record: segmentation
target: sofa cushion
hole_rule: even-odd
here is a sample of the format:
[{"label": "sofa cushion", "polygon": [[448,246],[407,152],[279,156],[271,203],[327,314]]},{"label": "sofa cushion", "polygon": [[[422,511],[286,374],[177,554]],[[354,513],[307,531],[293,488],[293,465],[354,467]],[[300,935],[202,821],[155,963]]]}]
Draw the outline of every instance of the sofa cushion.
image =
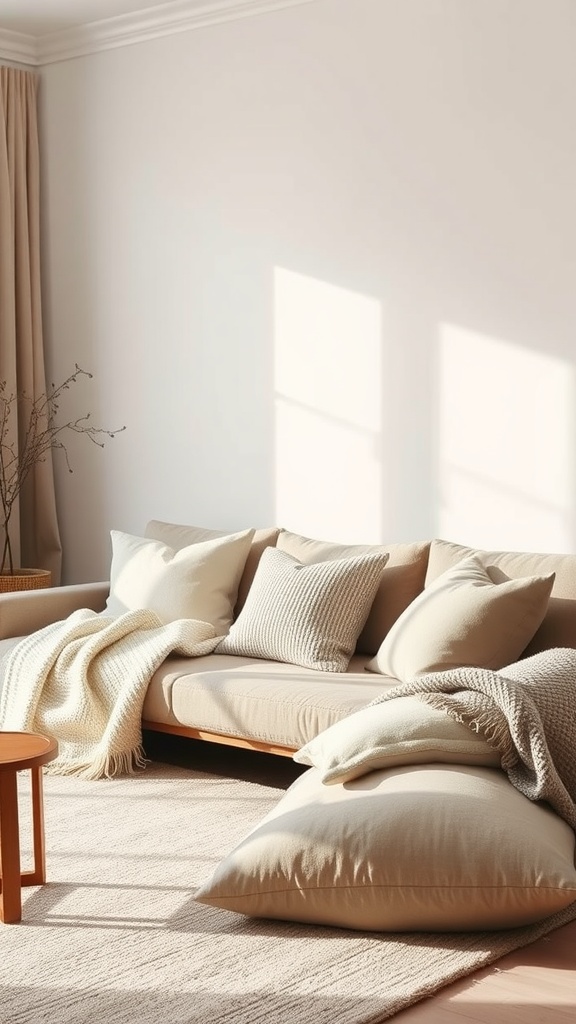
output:
[{"label": "sofa cushion", "polygon": [[112,550],[110,593],[106,603],[106,613],[116,616],[130,610],[147,608],[157,613],[164,623],[179,619],[198,619],[212,624],[218,636],[225,634],[231,623],[240,580],[254,531],[250,530],[201,542],[176,550],[164,543],[112,530],[111,534]]},{"label": "sofa cushion", "polygon": [[345,673],[329,673],[300,667],[281,662],[213,653],[199,658],[170,657],[155,673],[148,688],[143,709],[143,718],[148,722],[183,726],[190,729],[276,746],[295,751],[338,720],[360,709],[398,683],[363,671],[367,657],[353,656]]},{"label": "sofa cushion", "polygon": [[444,670],[455,667],[470,666],[498,669],[516,660],[529,642],[544,617],[555,574],[510,580],[499,568],[485,567],[475,555],[464,559],[436,579],[409,606],[387,634],[376,656],[367,665],[368,670],[394,676],[404,681],[424,673]]},{"label": "sofa cushion", "polygon": [[358,653],[375,654],[389,629],[403,611],[423,589],[428,559],[429,542],[401,543],[386,545],[349,545],[312,539],[283,529],[278,536],[276,547],[287,552],[305,564],[354,556],[379,551],[388,553],[389,559],[382,577],[371,609],[357,642],[356,649]]},{"label": "sofa cushion", "polygon": [[500,755],[484,738],[442,710],[437,709],[415,697],[405,696],[362,709],[340,720],[310,741],[293,755],[297,763],[316,767],[324,784],[344,783],[378,769],[406,764],[434,762],[500,766]]},{"label": "sofa cushion", "polygon": [[305,565],[278,548],[269,547],[263,552],[243,610],[216,651],[222,653],[266,658],[326,671],[345,671],[371,606],[388,557],[386,553],[375,553]]},{"label": "sofa cushion", "polygon": [[533,803],[517,791],[499,769],[453,765],[427,765],[376,771],[344,785],[324,786],[318,771],[312,767],[296,780],[269,814],[228,854],[194,896],[199,902],[254,916],[376,931],[467,931],[515,927],[539,921],[576,900],[576,870],[574,866],[574,832],[547,805]]},{"label": "sofa cushion", "polygon": [[[145,529],[145,537],[161,541],[177,550],[188,545],[227,536],[226,532],[199,527],[175,524],[156,520],[150,520]],[[263,550],[268,546],[274,546],[280,530],[278,527],[254,529],[251,543],[238,588],[238,593],[233,616],[237,617],[244,604]]]},{"label": "sofa cushion", "polygon": [[436,538],[431,545],[426,581],[427,586],[442,573],[464,558],[474,554],[484,566],[497,566],[513,579],[533,575],[547,575],[554,573],[554,580],[550,598],[543,621],[528,644],[524,655],[528,656],[553,647],[576,647],[576,554],[537,553],[514,551],[497,551],[476,549]]}]

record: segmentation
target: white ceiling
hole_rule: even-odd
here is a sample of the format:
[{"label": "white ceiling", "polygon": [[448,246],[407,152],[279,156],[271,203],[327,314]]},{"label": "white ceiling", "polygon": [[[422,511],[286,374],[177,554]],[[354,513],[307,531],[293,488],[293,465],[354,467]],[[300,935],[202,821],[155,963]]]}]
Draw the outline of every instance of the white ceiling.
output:
[{"label": "white ceiling", "polygon": [[78,26],[140,11],[154,9],[157,13],[168,12],[173,5],[171,2],[163,3],[159,0],[0,0],[0,28],[33,36],[40,36],[55,32],[61,32]]}]

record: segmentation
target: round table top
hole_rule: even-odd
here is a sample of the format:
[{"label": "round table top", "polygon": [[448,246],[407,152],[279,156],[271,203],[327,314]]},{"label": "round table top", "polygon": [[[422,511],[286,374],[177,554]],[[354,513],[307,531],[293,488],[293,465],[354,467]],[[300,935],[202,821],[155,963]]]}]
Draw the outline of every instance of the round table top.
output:
[{"label": "round table top", "polygon": [[0,772],[4,770],[16,771],[40,766],[53,760],[59,751],[57,741],[51,738],[37,733],[0,731]]}]

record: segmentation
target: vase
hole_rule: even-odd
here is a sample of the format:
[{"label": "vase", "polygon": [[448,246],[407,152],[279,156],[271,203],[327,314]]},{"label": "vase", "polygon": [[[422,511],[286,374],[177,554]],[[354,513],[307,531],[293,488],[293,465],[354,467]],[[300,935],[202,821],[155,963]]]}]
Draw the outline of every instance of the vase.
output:
[{"label": "vase", "polygon": [[51,570],[33,569],[27,569],[3,570],[0,574],[0,593],[4,593],[18,591],[24,591],[47,588],[51,586]]}]

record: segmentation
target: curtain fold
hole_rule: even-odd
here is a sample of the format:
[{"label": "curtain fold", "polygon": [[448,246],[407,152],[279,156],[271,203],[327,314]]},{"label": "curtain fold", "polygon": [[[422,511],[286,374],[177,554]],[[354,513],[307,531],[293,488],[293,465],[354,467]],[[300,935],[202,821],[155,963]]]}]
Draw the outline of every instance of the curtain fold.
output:
[{"label": "curtain fold", "polygon": [[[27,394],[34,399],[45,393],[46,385],[42,322],[40,254],[40,170],[37,105],[38,78],[35,73],[0,65],[0,380],[5,382],[9,393]],[[19,567],[49,569],[52,573],[52,585],[59,584],[61,575],[61,546],[57,518],[52,459],[49,452],[48,457],[34,466],[20,494],[19,508],[14,514],[10,532],[15,562]]]}]

